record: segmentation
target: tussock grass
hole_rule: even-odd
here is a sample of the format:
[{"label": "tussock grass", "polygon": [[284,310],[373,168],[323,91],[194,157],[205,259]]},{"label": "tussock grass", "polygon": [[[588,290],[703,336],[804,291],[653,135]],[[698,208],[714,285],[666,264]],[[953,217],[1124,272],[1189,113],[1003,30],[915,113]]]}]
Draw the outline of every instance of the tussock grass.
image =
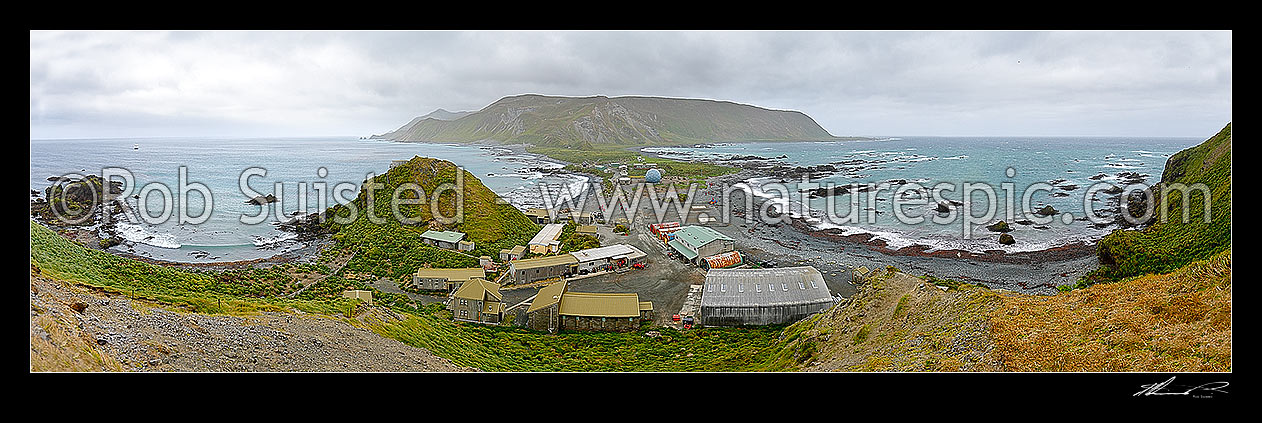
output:
[{"label": "tussock grass", "polygon": [[[107,292],[170,304],[186,311],[209,314],[248,315],[263,311],[280,311],[290,307],[299,307],[310,311],[335,312],[343,299],[337,298],[320,301],[283,300],[276,298],[269,288],[275,286],[275,281],[269,278],[258,279],[234,277],[248,272],[233,272],[220,274],[189,272],[121,257],[77,245],[32,220],[30,224],[31,238],[31,264],[47,276],[64,281],[101,289]],[[233,275],[229,279],[218,276]]]},{"label": "tussock grass", "polygon": [[[1163,172],[1160,185],[1154,187],[1154,192],[1159,196],[1163,185],[1179,183],[1188,186],[1203,184],[1210,190],[1209,201],[1211,208],[1210,220],[1206,223],[1203,217],[1205,202],[1203,192],[1189,191],[1185,198],[1179,191],[1170,191],[1167,197],[1156,202],[1154,223],[1141,230],[1116,230],[1101,240],[1097,248],[1102,267],[1088,275],[1077,286],[1082,287],[1093,283],[1113,281],[1146,274],[1168,273],[1195,261],[1205,260],[1220,252],[1231,248],[1231,125],[1227,124],[1218,134],[1199,145],[1179,152],[1169,159]],[[1189,219],[1184,221],[1182,214],[1185,208],[1189,211]]]},{"label": "tussock grass", "polygon": [[1231,254],[1229,249],[1205,261],[1193,263],[1169,274],[1145,276],[1050,296],[1004,295],[1002,307],[995,312],[991,321],[997,351],[1009,371],[1231,371]]}]

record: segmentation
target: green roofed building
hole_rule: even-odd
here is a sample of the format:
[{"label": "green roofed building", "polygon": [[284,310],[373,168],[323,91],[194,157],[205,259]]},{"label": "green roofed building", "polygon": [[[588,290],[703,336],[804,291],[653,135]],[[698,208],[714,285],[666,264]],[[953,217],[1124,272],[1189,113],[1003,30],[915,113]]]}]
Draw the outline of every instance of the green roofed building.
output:
[{"label": "green roofed building", "polygon": [[463,240],[466,235],[465,233],[452,231],[442,231],[428,230],[421,234],[422,241],[430,245],[436,246],[440,248],[455,250],[459,248],[459,243]]},{"label": "green roofed building", "polygon": [[677,231],[673,232],[674,239],[668,243],[671,248],[690,262],[697,263],[699,257],[708,257],[735,250],[735,241],[731,238],[726,236],[711,228],[700,226],[686,226]]}]

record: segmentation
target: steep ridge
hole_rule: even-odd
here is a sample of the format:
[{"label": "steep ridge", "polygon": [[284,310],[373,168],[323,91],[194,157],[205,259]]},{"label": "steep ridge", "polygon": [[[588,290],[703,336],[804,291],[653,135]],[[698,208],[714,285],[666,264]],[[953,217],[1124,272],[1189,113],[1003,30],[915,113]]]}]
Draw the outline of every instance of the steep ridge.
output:
[{"label": "steep ridge", "polygon": [[653,145],[727,141],[792,141],[836,139],[807,115],[796,111],[773,110],[725,101],[647,97],[562,97],[535,95],[508,96],[478,111],[454,120],[425,119],[417,118],[396,130],[373,137],[399,141],[459,142],[491,141],[580,148],[598,145]]},{"label": "steep ridge", "polygon": [[[1114,280],[1146,274],[1170,272],[1195,261],[1205,260],[1231,247],[1231,125],[1229,122],[1219,133],[1197,146],[1182,151],[1169,158],[1159,184],[1151,189],[1156,197],[1153,218],[1150,225],[1140,230],[1117,230],[1099,241],[1097,252],[1103,267],[1088,277],[1088,283]],[[1207,203],[1210,208],[1210,220],[1203,219]],[[1185,191],[1177,190],[1181,186],[1190,188]],[[1143,208],[1138,208],[1136,215],[1143,213]]]}]

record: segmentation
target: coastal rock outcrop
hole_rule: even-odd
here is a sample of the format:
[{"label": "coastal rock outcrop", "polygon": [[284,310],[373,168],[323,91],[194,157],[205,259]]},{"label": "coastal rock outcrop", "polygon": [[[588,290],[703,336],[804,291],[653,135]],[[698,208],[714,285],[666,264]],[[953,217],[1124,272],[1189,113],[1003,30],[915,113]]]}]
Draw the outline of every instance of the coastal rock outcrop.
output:
[{"label": "coastal rock outcrop", "polygon": [[260,205],[272,203],[276,202],[277,198],[272,194],[268,194],[265,196],[257,196],[245,202],[247,204],[251,204]]},{"label": "coastal rock outcrop", "polygon": [[1007,233],[1004,233],[999,236],[998,242],[1005,245],[1011,245],[1016,242],[1013,236]]},{"label": "coastal rock outcrop", "polygon": [[993,232],[1011,232],[1012,229],[1005,221],[1001,220],[1000,221],[991,225],[986,226],[986,229]]},{"label": "coastal rock outcrop", "polygon": [[739,161],[762,160],[774,160],[787,159],[787,155],[782,155],[775,157],[764,157],[752,155],[737,155],[723,160],[732,161]]},{"label": "coastal rock outcrop", "polygon": [[810,198],[817,198],[844,194],[848,193],[848,189],[844,186],[834,186],[836,187],[820,188],[800,190],[802,192],[808,194]]},{"label": "coastal rock outcrop", "polygon": [[126,206],[116,198],[122,191],[123,183],[118,181],[106,181],[96,175],[89,175],[81,179],[56,176],[48,178],[53,184],[43,190],[43,197],[37,196],[38,192],[33,190],[31,200],[31,215],[39,217],[42,221],[56,225],[89,225],[99,220],[103,212],[116,215]]}]

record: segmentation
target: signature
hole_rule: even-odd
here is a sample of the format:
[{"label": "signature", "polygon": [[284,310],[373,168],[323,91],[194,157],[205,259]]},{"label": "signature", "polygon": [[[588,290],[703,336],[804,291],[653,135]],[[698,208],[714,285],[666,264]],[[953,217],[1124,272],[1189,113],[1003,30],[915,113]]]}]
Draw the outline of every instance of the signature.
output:
[{"label": "signature", "polygon": [[[1142,390],[1132,396],[1170,395],[1191,396],[1200,398],[1212,396],[1215,393],[1227,393],[1223,388],[1227,387],[1230,383],[1223,381],[1206,383],[1181,391],[1177,390],[1188,387],[1185,385],[1171,385],[1177,377],[1173,376],[1163,382],[1141,385]],[[1197,392],[1201,392],[1201,394],[1193,394]],[[1166,391],[1167,387],[1171,390]]]}]

